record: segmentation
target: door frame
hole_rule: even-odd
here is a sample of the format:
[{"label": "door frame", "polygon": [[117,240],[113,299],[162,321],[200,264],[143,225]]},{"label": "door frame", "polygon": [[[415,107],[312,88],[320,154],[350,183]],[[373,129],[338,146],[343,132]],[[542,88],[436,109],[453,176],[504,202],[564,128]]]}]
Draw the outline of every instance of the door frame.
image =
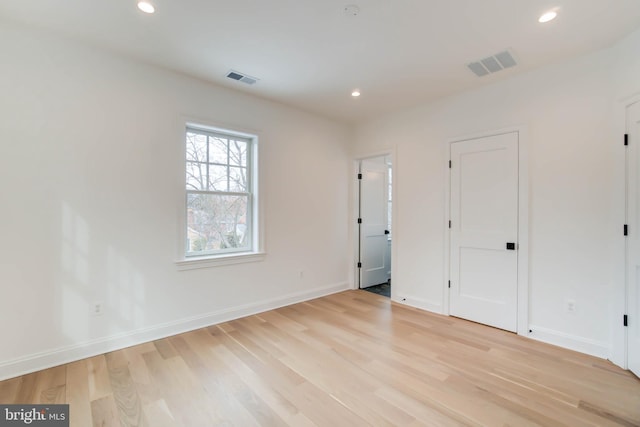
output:
[{"label": "door frame", "polygon": [[[352,203],[349,221],[350,221],[352,231],[351,236],[351,243],[353,256],[350,268],[352,280],[351,289],[359,289],[359,285],[361,277],[361,272],[357,265],[359,261],[359,248],[360,240],[359,229],[357,221],[359,213],[359,205],[360,199],[359,182],[357,175],[359,172],[359,165],[361,161],[374,158],[388,156],[391,158],[392,171],[392,192],[394,196],[392,204],[392,230],[395,229],[397,203],[395,198],[397,181],[396,175],[397,171],[396,166],[397,152],[395,147],[378,151],[358,154],[354,155],[352,162],[352,169],[350,182],[352,190]],[[397,263],[396,250],[396,246],[393,242],[392,236],[391,255],[391,277],[398,277],[395,270]],[[392,285],[391,290],[391,299],[394,300],[394,288]]]},{"label": "door frame", "polygon": [[443,314],[450,315],[450,291],[449,287],[450,273],[450,249],[451,243],[449,226],[451,195],[451,179],[449,166],[451,144],[464,141],[516,132],[518,136],[518,257],[517,266],[518,270],[517,299],[517,335],[530,335],[529,322],[529,300],[530,296],[529,285],[529,195],[528,144],[528,133],[526,125],[518,126],[464,135],[448,139],[443,145],[444,157],[444,204],[445,209],[443,221],[444,251],[443,297],[442,302]]},{"label": "door frame", "polygon": [[623,326],[622,319],[624,314],[628,314],[629,300],[629,286],[627,282],[627,241],[620,231],[627,218],[627,200],[628,196],[626,183],[627,153],[622,141],[623,136],[627,133],[626,112],[628,107],[640,101],[640,91],[628,96],[619,98],[614,104],[614,134],[611,139],[614,145],[615,161],[615,174],[616,190],[614,194],[614,206],[617,206],[614,227],[611,232],[620,237],[613,251],[613,258],[615,263],[613,276],[614,288],[610,322],[611,344],[609,359],[613,363],[624,369],[628,369],[628,329]]}]

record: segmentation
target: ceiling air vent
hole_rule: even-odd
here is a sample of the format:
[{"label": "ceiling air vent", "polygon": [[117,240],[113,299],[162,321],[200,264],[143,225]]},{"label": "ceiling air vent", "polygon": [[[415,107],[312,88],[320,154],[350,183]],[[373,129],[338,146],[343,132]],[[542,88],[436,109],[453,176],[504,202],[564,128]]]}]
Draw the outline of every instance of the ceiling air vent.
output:
[{"label": "ceiling air vent", "polygon": [[471,63],[467,65],[470,70],[479,77],[480,77],[506,69],[518,65],[510,52],[505,50],[492,56]]},{"label": "ceiling air vent", "polygon": [[238,72],[233,70],[230,70],[226,76],[228,78],[245,83],[249,85],[251,85],[256,84],[259,79]]}]

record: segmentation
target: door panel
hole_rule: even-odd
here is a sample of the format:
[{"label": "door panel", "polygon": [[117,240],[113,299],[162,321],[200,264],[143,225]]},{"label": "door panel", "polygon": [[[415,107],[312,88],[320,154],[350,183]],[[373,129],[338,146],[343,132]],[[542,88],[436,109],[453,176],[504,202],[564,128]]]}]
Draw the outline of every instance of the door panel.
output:
[{"label": "door panel", "polygon": [[361,279],[360,288],[365,288],[387,282],[389,267],[386,263],[386,252],[388,244],[388,239],[385,233],[387,222],[388,187],[387,180],[388,169],[386,163],[363,160],[361,164],[361,171],[362,175],[361,186],[360,215],[362,222],[360,229],[361,233]]},{"label": "door panel", "polygon": [[515,332],[517,324],[517,251],[507,249],[507,242],[514,243],[517,250],[518,218],[518,133],[505,134],[452,143],[451,148],[452,167],[451,172],[451,272],[450,311],[452,315]]},{"label": "door panel", "polygon": [[509,298],[510,293],[505,293],[500,284],[507,282],[513,278],[515,273],[511,260],[511,254],[501,250],[497,251],[491,250],[472,248],[460,248],[460,276],[459,280],[460,288],[459,292],[461,296],[487,302],[492,302],[498,304],[505,304],[509,302]]},{"label": "door panel", "polygon": [[640,376],[640,182],[640,122],[640,101],[627,108],[627,132],[629,136],[629,144],[627,148],[627,221],[629,229],[627,240],[627,304],[628,326],[627,332],[628,344],[628,367],[635,375]]}]

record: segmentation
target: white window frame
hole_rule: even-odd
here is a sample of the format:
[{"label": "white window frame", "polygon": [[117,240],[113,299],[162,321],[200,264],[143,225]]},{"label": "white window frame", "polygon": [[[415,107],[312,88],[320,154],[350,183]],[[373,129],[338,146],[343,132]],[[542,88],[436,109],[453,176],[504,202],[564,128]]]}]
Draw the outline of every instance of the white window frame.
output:
[{"label": "white window frame", "polygon": [[[258,155],[259,147],[257,134],[206,125],[199,121],[185,121],[181,134],[182,143],[180,144],[182,165],[181,169],[181,206],[179,239],[180,239],[178,259],[176,263],[178,270],[187,270],[250,262],[262,261],[265,256],[263,243],[262,222],[262,208],[258,191],[259,174],[258,161]],[[247,225],[250,243],[249,248],[240,250],[234,249],[224,250],[203,254],[188,253],[187,197],[189,193],[201,193],[197,191],[186,190],[186,169],[187,165],[186,150],[187,134],[190,130],[209,135],[218,135],[241,139],[249,143],[247,158],[247,178],[249,190],[248,211]],[[213,194],[242,194],[231,192],[209,192]]]}]

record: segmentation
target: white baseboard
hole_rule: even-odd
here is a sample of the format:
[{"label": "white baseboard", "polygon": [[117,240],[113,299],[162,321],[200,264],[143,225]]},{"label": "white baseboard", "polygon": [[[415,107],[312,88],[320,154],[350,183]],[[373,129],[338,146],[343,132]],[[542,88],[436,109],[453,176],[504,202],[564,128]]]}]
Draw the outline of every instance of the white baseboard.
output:
[{"label": "white baseboard", "polygon": [[442,314],[442,303],[437,301],[428,300],[420,298],[409,296],[402,294],[397,294],[393,300],[396,302],[438,314]]},{"label": "white baseboard", "polygon": [[98,339],[45,351],[0,363],[0,381],[48,368],[151,341],[209,326],[316,298],[347,290],[350,286],[346,283],[314,289],[310,291],[297,292],[280,297],[191,317]]},{"label": "white baseboard", "polygon": [[[554,330],[533,325],[529,328],[532,332],[524,335],[532,339],[576,351],[604,359],[607,359],[610,353],[610,349],[608,343],[598,341],[583,337],[577,336]],[[438,314],[444,314],[442,308],[442,303],[414,297],[402,294],[396,294],[394,301],[403,304],[428,311]]]},{"label": "white baseboard", "polygon": [[527,335],[528,338],[551,344],[597,357],[605,359],[609,356],[610,350],[608,343],[573,335],[558,331],[532,325],[530,327],[532,332]]}]

